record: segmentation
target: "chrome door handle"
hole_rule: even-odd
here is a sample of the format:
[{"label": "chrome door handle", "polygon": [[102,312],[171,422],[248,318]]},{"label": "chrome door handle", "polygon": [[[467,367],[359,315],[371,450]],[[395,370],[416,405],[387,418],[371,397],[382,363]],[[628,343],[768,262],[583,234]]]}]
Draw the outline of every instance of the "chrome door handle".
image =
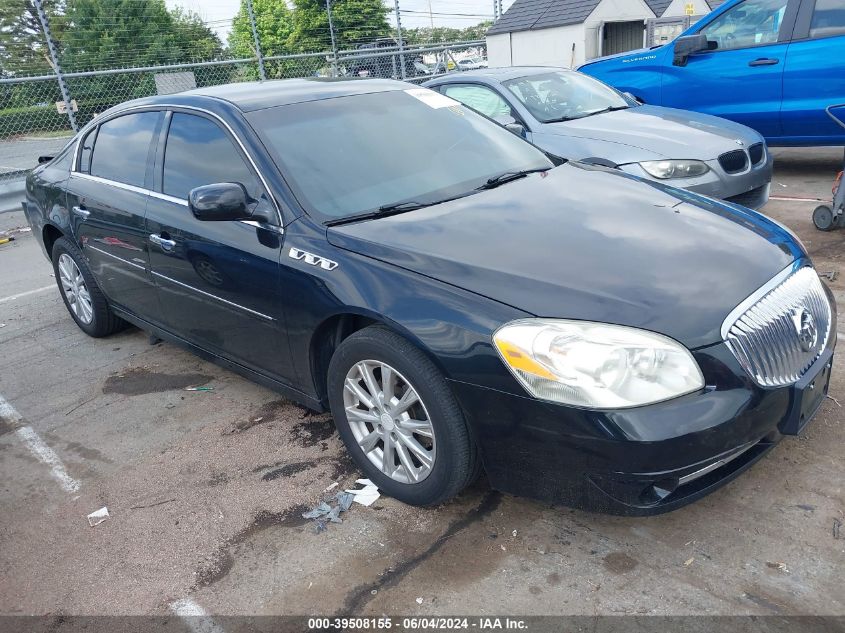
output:
[{"label": "chrome door handle", "polygon": [[79,206],[72,206],[72,212],[77,215],[81,217],[83,220],[88,218],[90,215],[90,211]]},{"label": "chrome door handle", "polygon": [[173,240],[166,239],[157,234],[151,234],[149,237],[149,241],[159,246],[165,251],[169,252],[173,250],[177,243]]}]

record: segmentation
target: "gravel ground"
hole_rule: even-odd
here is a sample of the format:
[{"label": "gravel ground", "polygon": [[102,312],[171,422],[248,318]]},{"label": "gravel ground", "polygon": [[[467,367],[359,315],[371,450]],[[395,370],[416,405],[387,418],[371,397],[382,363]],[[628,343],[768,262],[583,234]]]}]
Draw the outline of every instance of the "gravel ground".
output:
[{"label": "gravel ground", "polygon": [[[648,519],[607,517],[493,493],[483,481],[451,503],[432,509],[415,509],[383,497],[371,507],[353,506],[340,523],[320,533],[299,515],[320,500],[327,486],[349,487],[359,475],[347,459],[328,415],[313,415],[269,391],[168,344],[151,345],[144,333],[134,329],[107,339],[89,339],[76,328],[61,305],[49,267],[32,236],[23,233],[0,250],[0,392],[59,459],[79,490],[67,492],[28,448],[8,417],[0,420],[0,614],[166,614],[173,601],[189,598],[212,614],[438,614],[461,613],[570,614],[845,615],[842,571],[845,560],[845,534],[835,538],[834,524],[845,521],[842,453],[845,411],[830,398],[803,436],[786,440],[742,477],[705,499],[671,514]],[[831,285],[840,300],[845,297],[841,263],[845,232],[819,233],[810,224],[813,203],[798,198],[830,198],[830,185],[841,164],[841,150],[778,150],[772,202],[763,210],[793,228],[807,245],[820,271],[841,273]],[[841,353],[834,370],[831,395],[845,405],[845,377]],[[111,517],[97,527],[88,527],[86,514],[107,505]],[[0,215],[0,231],[23,223],[19,212]],[[211,391],[185,391],[192,386],[211,387]]]}]

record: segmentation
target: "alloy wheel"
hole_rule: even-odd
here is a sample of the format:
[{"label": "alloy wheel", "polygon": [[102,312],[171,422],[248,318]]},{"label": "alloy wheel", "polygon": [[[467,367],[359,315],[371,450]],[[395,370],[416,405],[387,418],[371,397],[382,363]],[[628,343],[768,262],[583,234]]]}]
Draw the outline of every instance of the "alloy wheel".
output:
[{"label": "alloy wheel", "polygon": [[81,271],[71,256],[63,252],[59,259],[58,265],[61,287],[73,314],[84,324],[89,325],[93,320],[93,308],[90,294]]},{"label": "alloy wheel", "polygon": [[344,407],[348,422],[357,443],[368,459],[386,475],[398,482],[412,484],[422,482],[431,472],[436,458],[434,429],[425,406],[418,393],[411,383],[395,369],[384,362],[373,360],[362,360],[351,367],[344,381]]}]

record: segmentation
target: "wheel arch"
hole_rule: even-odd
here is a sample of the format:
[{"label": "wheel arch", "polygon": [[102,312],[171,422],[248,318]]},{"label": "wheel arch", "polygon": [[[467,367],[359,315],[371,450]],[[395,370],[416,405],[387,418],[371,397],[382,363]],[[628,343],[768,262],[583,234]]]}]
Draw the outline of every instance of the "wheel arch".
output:
[{"label": "wheel arch", "polygon": [[52,258],[52,252],[56,241],[61,237],[65,237],[65,233],[60,229],[51,223],[45,223],[45,224],[42,230],[42,239],[45,250],[49,258]]},{"label": "wheel arch", "polygon": [[381,326],[404,338],[424,353],[445,376],[444,368],[419,337],[407,328],[379,314],[363,310],[348,309],[327,317],[316,327],[311,337],[309,348],[309,368],[318,400],[328,406],[327,385],[329,364],[336,349],[347,337],[369,326]]}]

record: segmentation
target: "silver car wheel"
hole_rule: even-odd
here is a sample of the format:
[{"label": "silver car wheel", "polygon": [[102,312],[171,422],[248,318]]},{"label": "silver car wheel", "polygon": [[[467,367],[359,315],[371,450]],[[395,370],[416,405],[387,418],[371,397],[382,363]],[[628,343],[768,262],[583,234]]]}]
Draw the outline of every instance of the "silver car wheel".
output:
[{"label": "silver car wheel", "polygon": [[357,443],[369,460],[386,475],[398,482],[412,484],[422,482],[431,472],[436,458],[434,430],[425,406],[416,390],[408,380],[392,367],[384,362],[373,360],[366,360],[356,363],[347,374],[344,384],[344,404],[347,420]]},{"label": "silver car wheel", "polygon": [[59,259],[58,266],[62,290],[74,315],[84,324],[89,325],[93,320],[93,308],[90,294],[80,270],[73,258],[63,252]]}]

